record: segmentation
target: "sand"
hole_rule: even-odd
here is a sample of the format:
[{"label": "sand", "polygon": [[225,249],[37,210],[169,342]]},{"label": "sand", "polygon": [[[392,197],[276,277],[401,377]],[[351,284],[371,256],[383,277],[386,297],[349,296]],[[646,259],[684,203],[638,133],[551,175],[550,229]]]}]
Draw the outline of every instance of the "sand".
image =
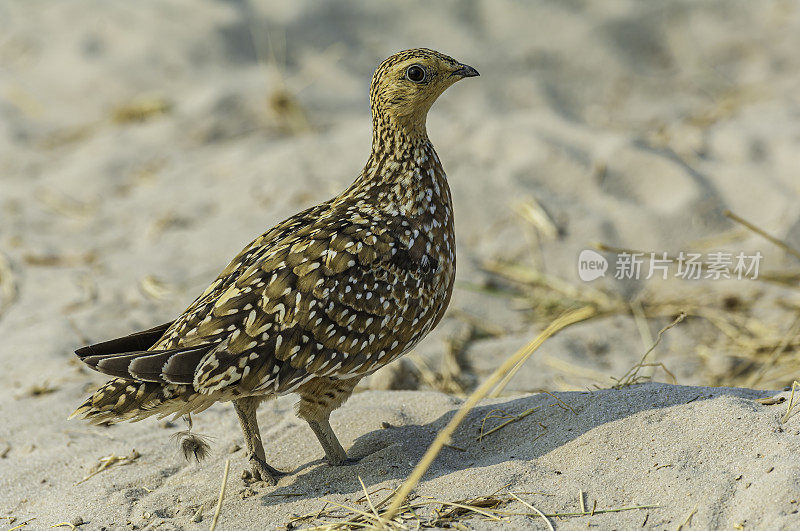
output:
[{"label": "sand", "polygon": [[[546,343],[509,383],[506,396],[481,404],[453,442],[426,477],[416,494],[449,501],[513,491],[547,513],[576,512],[581,489],[587,508],[660,507],[550,521],[558,528],[583,527],[792,527],[797,525],[796,417],[780,423],[786,404],[765,407],[752,399],[778,394],[800,374],[797,279],[783,284],[739,280],[578,279],[577,256],[597,243],[676,255],[681,251],[763,253],[762,272],[796,272],[800,260],[724,216],[730,210],[800,248],[800,91],[800,9],[792,2],[512,2],[273,2],[262,4],[201,0],[164,2],[10,2],[0,3],[0,406],[0,527],[44,528],[80,516],[89,528],[208,528],[226,458],[232,466],[219,529],[267,529],[323,507],[322,498],[357,505],[360,475],[368,489],[393,488],[405,477],[461,398],[433,392],[440,389],[463,396],[574,300],[544,299],[541,291],[497,273],[498,261],[556,279],[577,290],[599,290],[626,308],[568,328]],[[476,67],[482,75],[451,88],[431,111],[428,130],[448,173],[455,202],[458,255],[457,287],[446,319],[410,356],[369,379],[333,419],[345,445],[362,461],[337,470],[320,464],[321,450],[292,412],[292,396],[264,406],[260,418],[274,466],[295,472],[275,488],[258,487],[241,498],[242,441],[228,404],[196,417],[197,431],[213,436],[213,457],[199,465],[183,462],[169,436],[183,426],[165,428],[156,421],[101,429],[63,420],[104,377],[80,367],[71,352],[79,346],[167,322],[185,307],[248,240],[287,216],[345,188],[366,161],[369,138],[368,80],[372,70],[388,54],[414,45],[436,48]],[[664,363],[680,386],[647,384],[616,391],[604,390],[642,357],[661,328],[688,307],[691,317],[665,334],[650,360]],[[544,407],[477,443],[479,421],[494,407],[517,413],[539,405]],[[105,455],[128,456],[135,449],[141,456],[79,483]],[[542,519],[518,516],[513,525],[544,527]],[[476,528],[507,526],[480,517],[466,523]],[[660,382],[674,382],[661,368],[642,371]],[[542,390],[552,391],[578,414],[559,408]],[[531,512],[516,500],[498,510]],[[203,522],[190,522],[202,503]]]},{"label": "sand", "polygon": [[[694,528],[789,528],[797,524],[800,435],[797,416],[781,424],[786,404],[764,406],[754,400],[771,394],[744,389],[673,386],[653,383],[619,390],[572,392],[492,399],[472,412],[415,491],[415,501],[463,501],[493,494],[508,500],[510,491],[547,514],[580,512],[579,491],[589,512],[638,507],[622,512],[550,519],[559,529],[599,528],[674,528],[687,521]],[[331,469],[321,461],[323,454],[308,426],[292,415],[293,399],[287,396],[265,405],[259,417],[272,465],[290,473],[274,487],[245,485],[239,475],[246,465],[238,425],[230,407],[217,406],[195,419],[195,429],[212,438],[213,454],[201,464],[187,463],[168,436],[179,428],[164,428],[154,422],[89,428],[62,420],[62,400],[54,394],[38,399],[28,398],[19,404],[41,403],[37,419],[4,413],[1,420],[13,447],[1,462],[4,511],[36,529],[80,517],[89,528],[207,529],[216,503],[226,460],[231,460],[229,482],[218,529],[273,529],[337,503],[368,511],[359,477],[377,503],[400,484],[461,401],[440,393],[417,391],[369,391],[355,395],[344,408],[334,413],[332,423],[356,464]],[[543,528],[536,516],[506,516],[502,525],[478,515],[460,519],[469,527],[483,528],[504,525]],[[82,482],[102,456],[129,456],[134,450],[142,455],[129,464],[117,464]],[[534,412],[480,439],[481,427],[487,432],[502,422],[499,415],[517,415],[533,408]],[[345,511],[295,522],[296,526],[342,521]],[[533,512],[514,499],[498,507],[505,512]],[[419,512],[430,522],[435,504]],[[202,504],[203,521],[191,522]]]}]

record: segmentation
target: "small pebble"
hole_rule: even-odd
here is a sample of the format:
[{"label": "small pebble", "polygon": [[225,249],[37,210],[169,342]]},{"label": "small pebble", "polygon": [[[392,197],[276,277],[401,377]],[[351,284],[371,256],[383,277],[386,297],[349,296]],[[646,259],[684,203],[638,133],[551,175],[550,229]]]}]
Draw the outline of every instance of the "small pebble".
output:
[{"label": "small pebble", "polygon": [[76,527],[83,525],[85,523],[82,517],[80,516],[76,516],[75,518],[71,520],[70,524]]}]

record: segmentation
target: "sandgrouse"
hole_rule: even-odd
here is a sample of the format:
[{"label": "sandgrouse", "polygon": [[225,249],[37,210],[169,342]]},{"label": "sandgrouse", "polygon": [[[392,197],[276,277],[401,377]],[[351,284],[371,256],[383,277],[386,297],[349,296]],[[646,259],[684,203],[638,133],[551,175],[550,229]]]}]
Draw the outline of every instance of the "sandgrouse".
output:
[{"label": "sandgrouse", "polygon": [[115,377],[100,388],[73,413],[96,423],[198,413],[218,401],[232,401],[245,436],[253,477],[273,484],[279,472],[267,464],[256,417],[257,406],[265,399],[292,392],[299,393],[298,415],[307,421],[320,442],[331,465],[344,463],[346,454],[329,424],[329,414],[346,400],[359,380],[409,351],[439,323],[448,305],[453,287],[456,255],[451,195],[444,170],[426,132],[426,115],[437,97],[458,80],[479,75],[475,69],[430,49],[412,49],[390,56],[376,69],[369,87],[373,126],[371,155],[357,179],[337,197],[292,216],[260,236],[239,253],[211,285],[176,320],[142,332],[79,349],[75,354],[93,369]]}]

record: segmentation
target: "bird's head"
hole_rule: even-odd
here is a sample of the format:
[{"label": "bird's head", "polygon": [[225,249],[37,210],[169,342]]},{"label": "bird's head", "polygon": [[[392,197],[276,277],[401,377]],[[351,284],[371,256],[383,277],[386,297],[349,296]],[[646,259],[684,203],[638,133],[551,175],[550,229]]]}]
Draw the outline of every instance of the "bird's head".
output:
[{"label": "bird's head", "polygon": [[466,77],[474,77],[480,75],[473,67],[463,64],[448,56],[430,49],[420,48],[403,51],[395,54],[383,61],[373,75],[370,92],[370,97],[374,123],[387,122],[391,127],[403,129],[410,133],[424,133],[426,116],[434,101],[449,87],[456,82]]}]

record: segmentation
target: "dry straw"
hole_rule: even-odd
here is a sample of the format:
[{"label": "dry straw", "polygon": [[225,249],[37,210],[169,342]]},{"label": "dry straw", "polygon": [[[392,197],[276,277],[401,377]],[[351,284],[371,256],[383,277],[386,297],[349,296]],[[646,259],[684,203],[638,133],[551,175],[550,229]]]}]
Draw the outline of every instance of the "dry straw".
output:
[{"label": "dry straw", "polygon": [[508,359],[499,367],[472,393],[446,426],[439,433],[411,474],[399,489],[387,511],[383,514],[383,519],[391,521],[405,502],[406,498],[420,481],[446,443],[448,443],[455,430],[477,404],[483,398],[502,381],[505,375],[527,359],[540,347],[543,342],[561,329],[594,316],[597,311],[592,307],[584,307],[565,314],[554,321],[532,341]]},{"label": "dry straw", "polygon": [[110,454],[109,456],[101,457],[95,466],[92,472],[76,483],[74,484],[77,485],[83,483],[98,474],[117,464],[123,465],[132,463],[141,456],[134,448],[129,456],[119,456],[115,454]]},{"label": "dry straw", "polygon": [[782,240],[771,235],[762,229],[728,210],[724,210],[723,214],[730,219],[744,226],[748,229],[766,239],[786,252],[800,259],[800,251],[790,246]]},{"label": "dry straw", "polygon": [[222,505],[226,489],[230,466],[230,459],[226,459],[225,467],[219,496],[217,504],[215,510],[210,528],[210,531],[214,531],[217,525],[218,519],[221,512]]}]

